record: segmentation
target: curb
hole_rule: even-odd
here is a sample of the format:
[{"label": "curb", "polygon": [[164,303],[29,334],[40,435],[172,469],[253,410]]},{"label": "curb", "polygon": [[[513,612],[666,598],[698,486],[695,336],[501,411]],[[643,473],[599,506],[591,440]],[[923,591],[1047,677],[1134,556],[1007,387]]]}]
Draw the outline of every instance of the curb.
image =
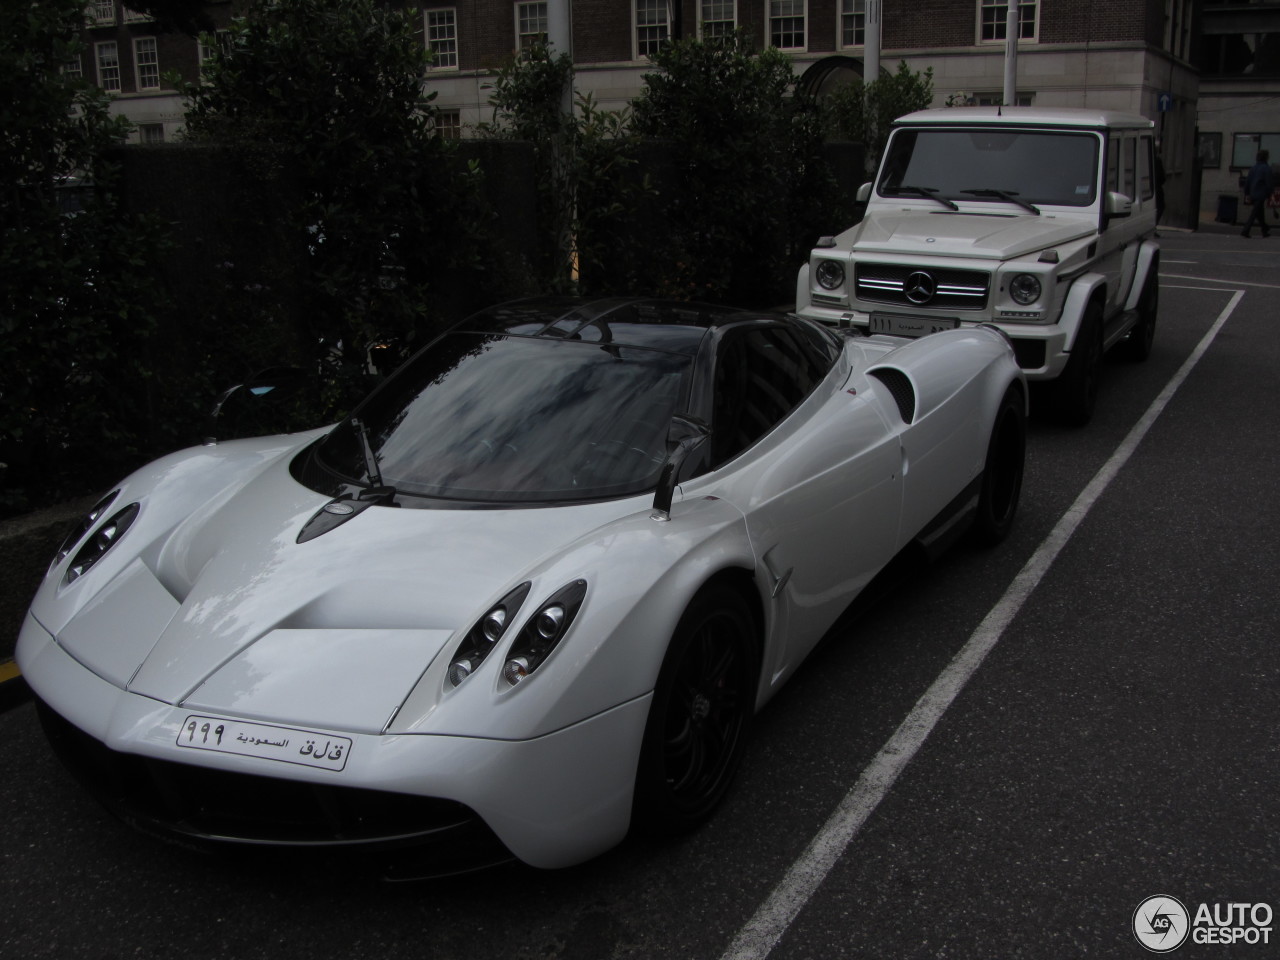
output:
[{"label": "curb", "polygon": [[2,660],[0,664],[0,712],[6,711],[30,700],[32,696],[30,689],[23,678],[15,663],[11,660]]}]

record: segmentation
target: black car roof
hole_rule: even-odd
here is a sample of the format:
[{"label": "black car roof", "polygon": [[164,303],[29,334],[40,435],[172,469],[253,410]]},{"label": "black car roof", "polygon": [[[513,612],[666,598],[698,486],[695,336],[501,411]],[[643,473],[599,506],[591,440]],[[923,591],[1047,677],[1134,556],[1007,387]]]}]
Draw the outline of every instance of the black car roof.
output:
[{"label": "black car roof", "polygon": [[455,331],[590,342],[656,349],[694,355],[709,329],[732,323],[759,319],[761,315],[723,306],[659,299],[619,298],[595,299],[564,297],[540,297],[500,304],[475,314],[453,327]]}]

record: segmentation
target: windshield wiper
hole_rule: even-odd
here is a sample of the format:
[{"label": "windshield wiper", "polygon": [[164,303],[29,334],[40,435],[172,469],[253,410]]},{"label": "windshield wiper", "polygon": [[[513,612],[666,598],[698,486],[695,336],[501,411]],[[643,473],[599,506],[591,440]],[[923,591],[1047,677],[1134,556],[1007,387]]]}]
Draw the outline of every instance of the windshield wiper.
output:
[{"label": "windshield wiper", "polygon": [[960,191],[965,194],[982,197],[992,197],[1004,200],[1019,206],[1036,215],[1040,215],[1041,211],[1035,206],[1018,198],[1016,192],[1006,191],[993,188],[982,188],[978,189],[968,189]]},{"label": "windshield wiper", "polygon": [[358,500],[379,503],[387,503],[394,506],[399,506],[394,502],[397,494],[396,488],[384,484],[383,478],[368,436],[367,429],[362,420],[352,417],[351,422],[360,444],[370,485],[358,494]]},{"label": "windshield wiper", "polygon": [[954,211],[958,211],[959,207],[951,200],[938,196],[939,188],[935,188],[909,185],[900,185],[892,189],[895,195],[906,193],[921,196],[935,201]]}]

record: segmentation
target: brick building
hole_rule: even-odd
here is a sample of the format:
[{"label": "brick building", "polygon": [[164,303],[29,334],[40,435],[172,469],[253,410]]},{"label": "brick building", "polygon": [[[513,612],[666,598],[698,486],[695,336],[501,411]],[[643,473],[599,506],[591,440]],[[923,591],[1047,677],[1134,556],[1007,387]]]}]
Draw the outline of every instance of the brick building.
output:
[{"label": "brick building", "polygon": [[[1233,186],[1237,156],[1280,134],[1280,113],[1275,98],[1280,81],[1280,0],[1023,0],[1019,5],[1017,101],[1038,106],[1077,106],[1118,109],[1145,115],[1157,121],[1167,175],[1168,223],[1194,223],[1200,187],[1194,160],[1206,157],[1203,208],[1210,209],[1216,192]],[[736,29],[792,55],[797,74],[834,55],[862,63],[868,0],[420,0],[423,38],[437,56],[427,84],[436,94],[443,127],[455,136],[489,117],[492,72],[516,52],[546,35],[551,2],[569,2],[577,89],[591,92],[604,107],[622,107],[641,91],[650,53],[674,36],[712,37]],[[1007,0],[882,0],[881,65],[891,69],[901,60],[914,70],[933,69],[936,106],[961,93],[968,102],[993,102],[1002,96]],[[187,79],[198,77],[204,50],[193,38],[161,33],[118,1],[89,4],[88,53],[72,66],[119,95],[114,108],[136,121],[140,141],[170,140],[182,126],[182,104],[162,78],[171,69]],[[237,5],[225,0],[205,5],[215,24],[225,27]]]}]

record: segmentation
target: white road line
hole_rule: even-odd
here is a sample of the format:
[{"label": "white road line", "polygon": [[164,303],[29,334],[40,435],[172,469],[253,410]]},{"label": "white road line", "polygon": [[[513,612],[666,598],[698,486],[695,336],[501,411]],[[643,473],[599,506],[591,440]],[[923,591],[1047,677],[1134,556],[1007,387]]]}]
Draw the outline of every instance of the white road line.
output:
[{"label": "white road line", "polygon": [[981,664],[1102,493],[1120,471],[1182,383],[1202,357],[1246,292],[1238,288],[1202,340],[1042,543],[965,644],[862,773],[855,784],[797,860],[722,955],[721,960],[763,960],[768,956],[933,730],[942,716]]},{"label": "white road line", "polygon": [[1250,287],[1256,287],[1270,289],[1280,289],[1280,285],[1232,280],[1220,280],[1210,277],[1200,277],[1161,273],[1161,276],[1173,279],[1192,280],[1200,282],[1219,283],[1229,288]]}]

